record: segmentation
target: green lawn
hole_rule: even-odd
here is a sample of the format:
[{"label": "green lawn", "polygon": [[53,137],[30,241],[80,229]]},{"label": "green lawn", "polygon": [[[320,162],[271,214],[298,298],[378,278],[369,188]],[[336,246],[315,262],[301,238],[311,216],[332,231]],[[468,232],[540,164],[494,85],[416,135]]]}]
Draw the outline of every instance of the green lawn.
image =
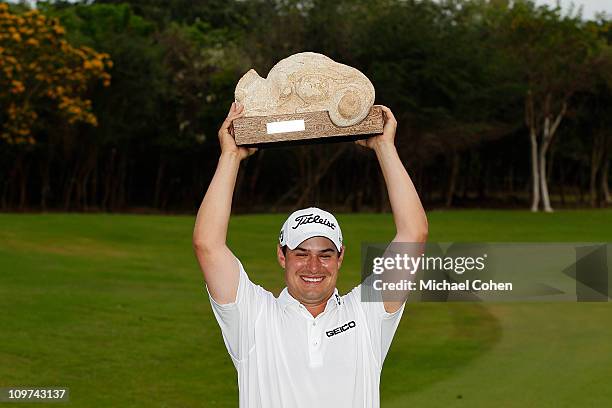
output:
[{"label": "green lawn", "polygon": [[[190,246],[194,217],[99,215],[0,215],[0,386],[69,386],[72,407],[236,407],[237,389],[234,367],[226,353]],[[437,407],[610,406],[612,402],[612,306],[608,303],[427,304],[409,304],[383,369],[382,388],[383,407]],[[434,211],[429,213],[430,241],[612,241],[612,211],[569,211],[546,214],[512,211]],[[230,227],[230,246],[241,259],[252,279],[277,294],[283,286],[282,273],[275,259],[275,241],[285,215],[235,216]],[[348,248],[338,287],[343,293],[358,283],[360,242],[390,240],[393,229],[390,215],[338,215]]]}]

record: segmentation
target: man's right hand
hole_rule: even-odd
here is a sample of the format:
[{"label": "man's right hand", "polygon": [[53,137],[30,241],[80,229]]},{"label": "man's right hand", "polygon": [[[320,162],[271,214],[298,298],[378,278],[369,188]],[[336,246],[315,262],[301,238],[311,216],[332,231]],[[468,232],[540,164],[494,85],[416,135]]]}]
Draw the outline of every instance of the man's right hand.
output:
[{"label": "man's right hand", "polygon": [[235,154],[241,161],[256,152],[258,148],[241,147],[237,146],[234,137],[233,120],[244,116],[244,105],[237,102],[233,102],[228,113],[227,117],[219,129],[218,134],[222,154]]}]

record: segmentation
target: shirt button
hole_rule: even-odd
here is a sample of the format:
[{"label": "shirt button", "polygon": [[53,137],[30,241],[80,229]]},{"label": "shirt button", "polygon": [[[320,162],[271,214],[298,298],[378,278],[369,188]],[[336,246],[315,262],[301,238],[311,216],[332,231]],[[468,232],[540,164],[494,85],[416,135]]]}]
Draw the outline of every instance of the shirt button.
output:
[{"label": "shirt button", "polygon": [[319,343],[318,340],[314,340],[316,341],[313,341],[313,345],[316,346],[318,346]]},{"label": "shirt button", "polygon": [[315,326],[316,326],[316,321],[313,321],[312,325]]}]

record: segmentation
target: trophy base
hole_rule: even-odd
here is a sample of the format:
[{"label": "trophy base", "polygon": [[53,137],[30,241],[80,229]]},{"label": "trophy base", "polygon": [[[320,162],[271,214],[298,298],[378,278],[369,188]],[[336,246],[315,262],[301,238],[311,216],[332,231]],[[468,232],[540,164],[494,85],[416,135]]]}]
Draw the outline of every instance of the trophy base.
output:
[{"label": "trophy base", "polygon": [[234,133],[236,144],[240,146],[258,146],[274,144],[286,144],[286,142],[293,142],[298,145],[301,140],[305,143],[312,142],[328,142],[351,141],[382,133],[384,122],[381,107],[373,106],[365,119],[355,125],[344,127],[336,126],[331,120],[327,111],[308,112],[291,114],[263,116],[243,117],[233,121]]}]

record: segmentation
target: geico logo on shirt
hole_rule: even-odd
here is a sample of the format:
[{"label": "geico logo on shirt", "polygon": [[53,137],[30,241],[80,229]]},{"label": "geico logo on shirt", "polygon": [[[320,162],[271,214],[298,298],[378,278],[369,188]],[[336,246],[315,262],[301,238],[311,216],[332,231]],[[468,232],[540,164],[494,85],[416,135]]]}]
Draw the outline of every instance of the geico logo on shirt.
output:
[{"label": "geico logo on shirt", "polygon": [[326,336],[331,337],[337,334],[339,334],[350,329],[350,328],[354,328],[356,325],[355,321],[351,321],[341,326],[329,331],[326,331]]}]

